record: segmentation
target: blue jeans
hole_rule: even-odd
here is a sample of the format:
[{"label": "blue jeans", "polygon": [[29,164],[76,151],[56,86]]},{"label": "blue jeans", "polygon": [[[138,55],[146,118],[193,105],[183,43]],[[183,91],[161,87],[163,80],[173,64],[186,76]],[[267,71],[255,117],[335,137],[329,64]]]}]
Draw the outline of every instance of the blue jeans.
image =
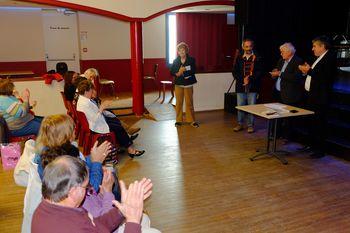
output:
[{"label": "blue jeans", "polygon": [[[253,92],[255,93],[237,93],[237,105],[240,106],[247,105],[251,105],[256,104],[257,94],[257,93]],[[244,120],[246,113],[242,111],[238,111],[238,120],[237,118],[238,124],[243,125]],[[253,127],[254,125],[254,116],[251,114],[247,114],[247,123],[248,127]]]},{"label": "blue jeans", "polygon": [[29,121],[25,126],[20,129],[16,130],[12,130],[10,131],[11,135],[16,137],[30,135],[35,134],[33,135],[38,135],[39,130],[41,125],[42,117],[35,116],[33,120]]}]

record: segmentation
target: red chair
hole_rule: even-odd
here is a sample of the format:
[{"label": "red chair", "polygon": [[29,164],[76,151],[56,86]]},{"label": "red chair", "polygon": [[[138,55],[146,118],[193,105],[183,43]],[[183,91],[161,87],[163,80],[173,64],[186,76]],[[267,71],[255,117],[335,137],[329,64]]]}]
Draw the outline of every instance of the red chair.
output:
[{"label": "red chair", "polygon": [[83,154],[86,155],[90,154],[90,151],[95,142],[97,141],[99,137],[103,136],[110,137],[111,139],[111,143],[115,145],[116,145],[116,141],[115,134],[112,132],[104,134],[102,134],[96,133],[90,130],[89,125],[89,124],[84,113],[79,111],[76,111],[78,120],[80,124],[80,137],[82,140]]},{"label": "red chair", "polygon": [[72,101],[68,101],[65,96],[64,92],[60,91],[63,101],[64,105],[67,111],[67,115],[71,116],[75,124],[75,134],[79,139],[79,146],[83,145],[82,144],[82,138],[81,140],[79,136],[80,128],[80,124],[77,117],[76,110],[76,106]]}]

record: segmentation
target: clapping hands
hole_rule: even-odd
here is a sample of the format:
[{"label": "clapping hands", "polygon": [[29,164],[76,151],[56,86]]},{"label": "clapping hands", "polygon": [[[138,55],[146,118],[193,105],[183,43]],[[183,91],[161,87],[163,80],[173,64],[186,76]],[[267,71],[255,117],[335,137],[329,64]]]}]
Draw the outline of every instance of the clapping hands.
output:
[{"label": "clapping hands", "polygon": [[305,62],[303,65],[299,65],[298,67],[299,69],[304,75],[308,73],[311,68],[309,64]]},{"label": "clapping hands", "polygon": [[143,211],[143,201],[148,198],[151,194],[153,185],[150,179],[143,178],[141,181],[136,181],[130,184],[127,190],[124,182],[120,180],[121,196],[121,203],[117,201],[113,201],[113,204],[119,209],[126,219],[127,223],[128,222],[140,223]]}]

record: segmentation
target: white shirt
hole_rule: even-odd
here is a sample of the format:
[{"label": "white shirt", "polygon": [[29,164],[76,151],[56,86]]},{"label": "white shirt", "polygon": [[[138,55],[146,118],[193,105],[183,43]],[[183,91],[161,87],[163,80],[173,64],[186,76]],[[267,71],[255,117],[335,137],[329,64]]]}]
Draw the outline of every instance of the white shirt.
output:
[{"label": "white shirt", "polygon": [[98,106],[91,101],[90,99],[85,97],[86,96],[79,95],[78,101],[77,104],[77,111],[83,112],[85,115],[89,124],[89,129],[97,133],[109,133],[110,131],[109,127],[103,115],[99,110]]},{"label": "white shirt", "polygon": [[[310,91],[311,79],[313,78],[309,75],[308,75],[305,81],[305,83],[304,87],[306,91]],[[312,64],[311,69],[313,69],[324,56],[328,51],[328,50],[325,52],[315,60],[316,61]]]}]

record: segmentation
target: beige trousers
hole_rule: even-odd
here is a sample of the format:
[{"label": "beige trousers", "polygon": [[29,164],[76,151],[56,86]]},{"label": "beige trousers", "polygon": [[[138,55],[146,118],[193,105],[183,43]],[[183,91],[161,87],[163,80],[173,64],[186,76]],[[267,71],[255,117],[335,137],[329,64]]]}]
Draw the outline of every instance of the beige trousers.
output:
[{"label": "beige trousers", "polygon": [[186,122],[191,123],[195,121],[194,111],[193,100],[193,87],[186,88],[180,87],[176,85],[175,87],[176,105],[176,122],[182,122],[183,120],[183,102],[185,98],[186,110]]}]

